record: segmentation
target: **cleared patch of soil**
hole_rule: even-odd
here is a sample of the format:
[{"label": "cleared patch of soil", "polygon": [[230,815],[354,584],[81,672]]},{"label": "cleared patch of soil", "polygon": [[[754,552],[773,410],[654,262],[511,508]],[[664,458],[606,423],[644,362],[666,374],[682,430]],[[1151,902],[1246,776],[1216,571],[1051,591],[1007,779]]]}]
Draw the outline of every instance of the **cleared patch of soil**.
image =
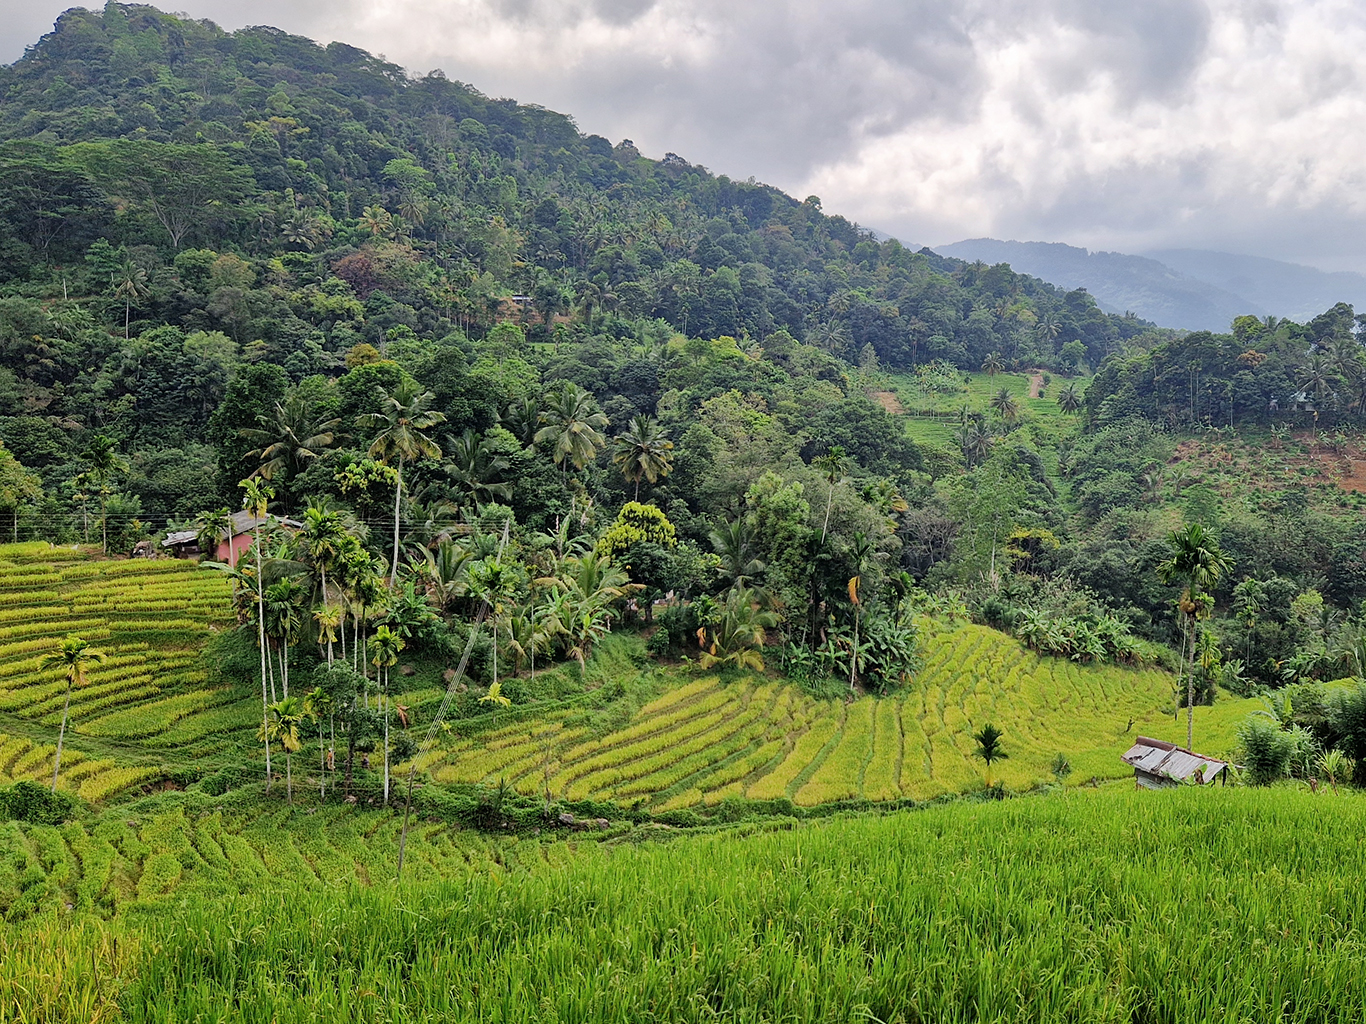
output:
[{"label": "cleared patch of soil", "polygon": [[889,391],[873,391],[869,393],[871,399],[879,404],[888,414],[901,415],[906,411],[895,394]]},{"label": "cleared patch of soil", "polygon": [[1031,399],[1039,399],[1044,385],[1042,372],[1033,372],[1030,377],[1030,384],[1028,397]]}]

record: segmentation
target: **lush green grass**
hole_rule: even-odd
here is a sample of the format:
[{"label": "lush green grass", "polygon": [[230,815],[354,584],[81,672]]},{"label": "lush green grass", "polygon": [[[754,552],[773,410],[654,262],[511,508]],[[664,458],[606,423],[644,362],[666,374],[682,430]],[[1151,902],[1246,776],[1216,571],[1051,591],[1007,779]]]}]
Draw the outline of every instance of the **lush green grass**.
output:
[{"label": "lush green grass", "polygon": [[1087,380],[1083,378],[1066,379],[1054,374],[1039,399],[1029,399],[1031,375],[1021,373],[1001,373],[991,376],[984,373],[968,374],[967,390],[957,393],[923,393],[915,376],[907,374],[889,375],[894,391],[905,410],[908,429],[915,441],[956,448],[957,415],[965,406],[971,411],[992,415],[989,405],[991,397],[1004,387],[1013,395],[1021,410],[1021,421],[1026,427],[1032,424],[1051,435],[1061,436],[1076,430],[1079,418],[1063,413],[1056,403],[1058,392],[1069,383],[1074,383],[1079,391],[1084,390]]},{"label": "lush green grass", "polygon": [[[1158,669],[1089,665],[1038,656],[1001,632],[967,624],[929,638],[927,664],[904,693],[884,699],[866,697],[850,705],[813,699],[796,688],[755,677],[728,682],[710,676],[668,690],[618,728],[600,736],[565,714],[515,723],[428,751],[421,762],[442,782],[508,781],[521,791],[577,799],[641,800],[658,809],[713,803],[729,795],[763,799],[787,797],[804,807],[847,798],[922,800],[981,787],[983,770],[969,734],[989,721],[1004,731],[1008,757],[994,772],[1010,788],[1025,789],[1050,780],[1050,764],[1060,751],[1072,761],[1074,784],[1131,774],[1118,757],[1139,733],[1185,743],[1185,720],[1161,712],[1172,705],[1172,676]],[[1212,755],[1230,754],[1236,747],[1235,727],[1259,704],[1223,696],[1212,708],[1196,708],[1196,748]]]},{"label": "lush green grass", "polygon": [[838,819],[744,836],[733,832],[640,846],[591,845],[505,867],[484,863],[447,882],[291,887],[288,873],[236,898],[184,901],[96,926],[79,914],[72,928],[48,920],[0,934],[0,1017],[18,1017],[44,1000],[51,1019],[109,1019],[117,1005],[126,1021],[655,1021],[857,1021],[1309,1022],[1362,1020],[1366,986],[1360,967],[1366,919],[1365,797],[1219,788],[1137,793],[1120,787],[1003,802],[963,803],[877,818]]}]

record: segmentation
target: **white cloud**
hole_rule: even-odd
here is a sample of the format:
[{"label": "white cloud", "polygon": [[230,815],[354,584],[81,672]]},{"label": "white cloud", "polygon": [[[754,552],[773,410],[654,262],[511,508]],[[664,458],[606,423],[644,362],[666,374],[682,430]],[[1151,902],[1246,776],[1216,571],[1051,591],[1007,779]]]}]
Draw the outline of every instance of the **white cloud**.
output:
[{"label": "white cloud", "polygon": [[239,0],[177,0],[194,16],[211,16],[229,28],[264,21],[323,40],[338,39],[379,52],[419,73],[436,67],[483,90],[571,113],[585,130],[634,141],[651,156],[673,151],[735,177],[756,176],[799,195],[820,193],[827,208],[917,243],[977,235],[1066,241],[1098,248],[1205,246],[1366,270],[1356,242],[1366,224],[1366,8],[1348,0],[769,0]]}]

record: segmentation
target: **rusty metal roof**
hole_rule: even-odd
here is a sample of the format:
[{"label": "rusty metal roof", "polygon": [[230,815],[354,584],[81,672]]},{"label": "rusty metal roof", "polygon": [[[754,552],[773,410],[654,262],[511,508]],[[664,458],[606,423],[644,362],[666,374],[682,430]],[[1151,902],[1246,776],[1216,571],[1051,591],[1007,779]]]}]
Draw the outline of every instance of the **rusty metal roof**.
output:
[{"label": "rusty metal roof", "polygon": [[1132,747],[1122,756],[1122,760],[1141,771],[1178,781],[1194,778],[1201,783],[1209,783],[1229,765],[1225,762],[1200,755],[1171,743],[1139,736]]}]

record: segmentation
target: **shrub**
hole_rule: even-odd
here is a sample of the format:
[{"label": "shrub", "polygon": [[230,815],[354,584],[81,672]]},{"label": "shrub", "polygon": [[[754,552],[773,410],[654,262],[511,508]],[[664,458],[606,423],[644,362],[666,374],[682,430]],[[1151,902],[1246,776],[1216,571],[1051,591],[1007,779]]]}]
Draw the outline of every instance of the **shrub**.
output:
[{"label": "shrub", "polygon": [[7,789],[0,790],[0,817],[33,824],[58,825],[74,817],[78,804],[77,799],[69,793],[52,791],[32,781],[22,779]]},{"label": "shrub", "polygon": [[1239,738],[1242,744],[1248,779],[1254,785],[1265,786],[1287,775],[1296,745],[1294,737],[1278,728],[1271,722],[1260,718],[1251,718],[1239,729]]}]

